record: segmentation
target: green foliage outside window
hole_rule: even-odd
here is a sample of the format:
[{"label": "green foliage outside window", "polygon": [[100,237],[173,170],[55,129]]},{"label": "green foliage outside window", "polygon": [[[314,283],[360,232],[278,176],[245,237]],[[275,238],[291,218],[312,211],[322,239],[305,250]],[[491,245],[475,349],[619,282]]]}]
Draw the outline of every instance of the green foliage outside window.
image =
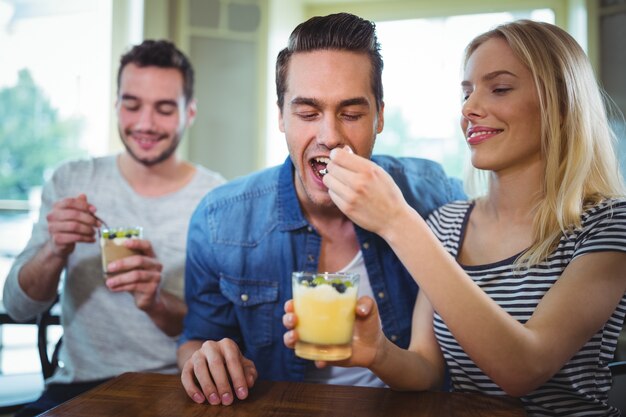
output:
[{"label": "green foliage outside window", "polygon": [[62,161],[83,156],[87,153],[79,147],[79,135],[82,129],[82,120],[74,118],[61,119],[57,110],[53,107],[41,88],[36,85],[29,71],[25,69],[19,71],[17,85],[0,89],[0,199],[27,199],[30,188],[43,184],[45,175]]}]

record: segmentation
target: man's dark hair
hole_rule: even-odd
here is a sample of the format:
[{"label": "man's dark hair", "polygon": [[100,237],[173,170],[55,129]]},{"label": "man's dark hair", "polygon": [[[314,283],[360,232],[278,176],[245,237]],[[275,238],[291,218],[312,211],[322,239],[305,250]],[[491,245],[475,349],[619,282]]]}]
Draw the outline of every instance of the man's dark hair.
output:
[{"label": "man's dark hair", "polygon": [[294,53],[321,50],[342,50],[368,54],[371,62],[371,80],[372,88],[376,101],[377,110],[381,110],[383,99],[382,72],[383,68],[383,62],[380,52],[380,46],[377,39],[374,23],[348,13],[339,13],[326,16],[316,16],[298,25],[291,34],[287,46],[278,55],[276,65],[276,85],[278,105],[282,111],[284,101],[284,97],[287,87],[286,83],[289,60]]},{"label": "man's dark hair", "polygon": [[193,99],[194,81],[194,73],[192,65],[188,58],[171,42],[166,40],[145,40],[140,44],[135,46],[128,52],[121,57],[117,76],[118,92],[119,89],[122,71],[126,65],[132,63],[140,67],[156,66],[162,68],[174,68],[179,70],[183,77],[183,86],[186,103],[189,103]]}]

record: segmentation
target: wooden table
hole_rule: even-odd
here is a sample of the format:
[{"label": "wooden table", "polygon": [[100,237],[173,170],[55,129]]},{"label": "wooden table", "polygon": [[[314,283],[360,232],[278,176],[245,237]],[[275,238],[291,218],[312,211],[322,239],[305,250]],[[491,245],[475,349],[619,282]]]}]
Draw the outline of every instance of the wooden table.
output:
[{"label": "wooden table", "polygon": [[474,394],[427,392],[397,392],[390,389],[338,386],[302,383],[257,381],[248,398],[243,401],[236,400],[231,406],[211,406],[207,404],[197,404],[188,398],[181,385],[179,376],[143,373],[126,373],[41,415],[47,417],[126,417],[187,417],[216,416],[225,417],[266,416],[279,417],[314,416],[397,417],[410,416],[507,417],[526,416],[521,404],[517,399],[492,397]]}]

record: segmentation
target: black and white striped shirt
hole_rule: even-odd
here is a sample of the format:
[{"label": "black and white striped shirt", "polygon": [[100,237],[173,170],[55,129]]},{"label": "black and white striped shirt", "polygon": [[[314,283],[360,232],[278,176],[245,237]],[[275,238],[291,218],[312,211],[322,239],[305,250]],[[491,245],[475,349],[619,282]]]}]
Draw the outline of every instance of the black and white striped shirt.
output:
[{"label": "black and white striped shirt", "polygon": [[[576,257],[590,252],[613,251],[626,252],[626,198],[604,202],[586,211],[582,217],[582,228],[561,239],[557,248],[545,261],[529,269],[515,270],[514,261],[518,255],[496,263],[474,266],[461,265],[468,275],[493,299],[506,311],[520,322],[525,323],[531,316],[544,295],[558,279],[567,265]],[[611,376],[607,365],[613,358],[618,336],[623,324],[626,313],[626,294],[624,294],[618,306],[604,326],[566,363],[562,369],[543,385],[522,398],[527,412],[530,416],[616,416],[620,413],[607,405],[607,398],[611,383]],[[435,312],[434,323],[435,333],[445,357],[455,391],[478,392],[495,395],[506,394],[475,365],[455,339],[440,316]],[[460,245],[463,241],[467,223],[473,204],[469,202],[454,202],[440,208],[428,218],[428,224],[449,253],[457,258]],[[584,315],[584,305],[580,312]]]}]

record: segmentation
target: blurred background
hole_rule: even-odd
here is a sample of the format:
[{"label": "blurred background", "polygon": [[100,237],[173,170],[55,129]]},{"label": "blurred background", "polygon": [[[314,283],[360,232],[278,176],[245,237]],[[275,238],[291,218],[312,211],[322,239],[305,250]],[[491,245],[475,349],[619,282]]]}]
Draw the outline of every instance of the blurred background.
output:
[{"label": "blurred background", "polygon": [[[198,117],[180,147],[182,156],[223,174],[230,179],[283,161],[288,153],[278,126],[274,79],[274,59],[295,26],[311,16],[348,11],[376,22],[384,60],[385,128],[377,141],[375,152],[403,156],[420,156],[441,162],[450,176],[463,177],[468,154],[459,128],[461,59],[464,46],[472,37],[500,23],[524,17],[554,23],[568,30],[588,53],[599,81],[614,101],[626,113],[626,0],[368,0],[0,0],[0,289],[12,261],[29,239],[32,221],[36,219],[41,185],[59,163],[67,159],[109,154],[121,150],[114,113],[117,68],[120,55],[145,38],[169,38],[190,56],[195,68]],[[35,339],[36,326],[1,325],[0,330],[0,375],[39,371]],[[618,147],[624,171],[626,164],[626,137],[623,120],[615,117],[615,124],[621,138]],[[60,333],[50,332],[51,346]]]}]

